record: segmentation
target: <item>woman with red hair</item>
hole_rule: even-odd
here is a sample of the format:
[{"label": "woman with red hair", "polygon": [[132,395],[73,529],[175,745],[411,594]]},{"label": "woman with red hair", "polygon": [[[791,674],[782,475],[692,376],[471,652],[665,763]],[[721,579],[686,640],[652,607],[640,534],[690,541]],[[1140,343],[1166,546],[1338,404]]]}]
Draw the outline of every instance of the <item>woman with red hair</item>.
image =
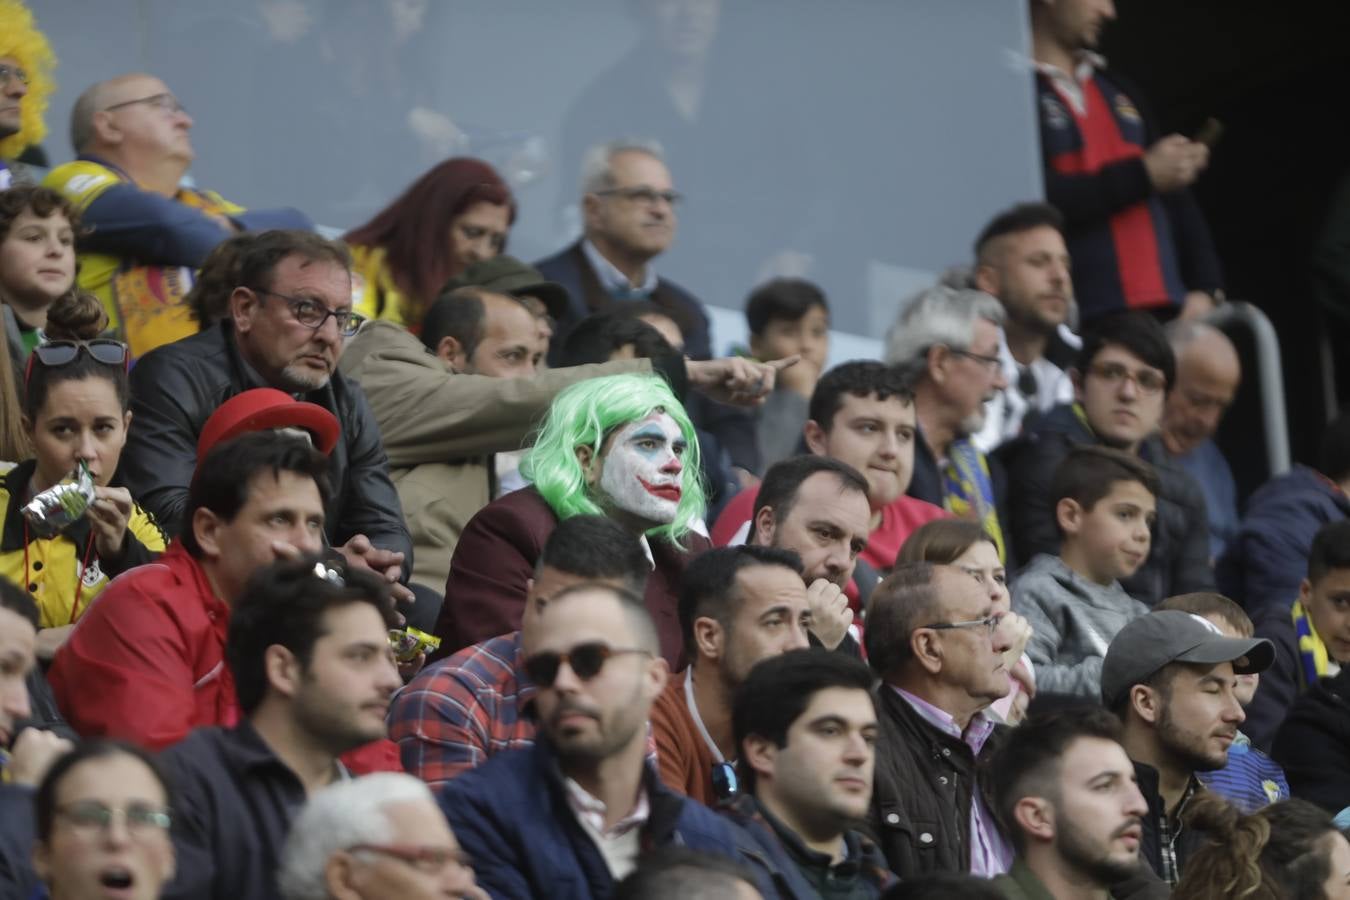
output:
[{"label": "woman with red hair", "polygon": [[424,314],[446,282],[474,263],[501,254],[517,209],[509,187],[489,163],[460,156],[439,163],[410,185],[402,195],[368,222],[343,236],[353,253],[354,273],[364,279],[354,311],[368,318],[384,318],[416,330]]}]

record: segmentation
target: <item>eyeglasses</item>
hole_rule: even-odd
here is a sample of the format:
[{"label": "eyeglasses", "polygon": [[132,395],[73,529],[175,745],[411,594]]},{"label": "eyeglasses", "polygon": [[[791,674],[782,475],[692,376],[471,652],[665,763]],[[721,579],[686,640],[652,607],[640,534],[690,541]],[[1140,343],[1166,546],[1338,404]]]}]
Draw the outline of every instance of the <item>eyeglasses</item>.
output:
[{"label": "eyeglasses", "polygon": [[973,361],[979,364],[991,373],[997,371],[1001,366],[1001,361],[998,356],[992,356],[973,353],[967,350],[953,349],[948,348],[953,355],[964,357]]},{"label": "eyeglasses", "polygon": [[1146,369],[1131,371],[1127,366],[1117,363],[1101,363],[1090,366],[1089,372],[1113,385],[1117,385],[1126,380],[1132,380],[1140,391],[1147,394],[1155,394],[1165,389],[1167,382],[1162,374],[1154,370]]},{"label": "eyeglasses", "polygon": [[0,84],[8,84],[12,81],[16,81],[23,86],[27,86],[30,81],[28,73],[23,69],[18,67],[6,65],[0,65]]},{"label": "eyeglasses", "polygon": [[366,318],[349,310],[332,311],[317,301],[307,298],[291,296],[260,288],[250,288],[257,294],[279,298],[286,302],[293,316],[299,323],[316,331],[323,327],[329,317],[334,318],[341,336],[348,337],[355,335]]},{"label": "eyeglasses", "polygon": [[587,681],[598,675],[608,660],[613,656],[631,654],[652,655],[647,650],[635,648],[614,648],[602,642],[587,642],[575,646],[565,653],[549,652],[537,653],[525,660],[523,666],[525,673],[538,688],[547,688],[553,686],[562,664],[567,663],[579,680]]},{"label": "eyeglasses", "polygon": [[996,614],[981,619],[950,622],[931,623],[920,627],[933,630],[951,630],[984,628],[988,636],[992,637],[1002,619],[1002,615]]},{"label": "eyeglasses", "polygon": [[348,848],[351,852],[364,851],[392,857],[429,874],[438,874],[450,866],[466,868],[471,867],[471,859],[465,852],[457,848],[420,845],[382,844],[357,844]]},{"label": "eyeglasses", "polygon": [[135,836],[144,836],[168,830],[172,824],[172,816],[165,809],[142,803],[133,803],[124,808],[114,808],[93,800],[77,802],[55,809],[56,815],[69,824],[72,829],[87,836],[91,836],[107,831],[114,822],[120,819],[129,833]]},{"label": "eyeglasses", "polygon": [[719,762],[713,764],[711,772],[711,780],[715,798],[719,803],[727,801],[735,797],[739,791],[739,783],[735,765],[728,762]]},{"label": "eyeglasses", "polygon": [[170,115],[174,115],[187,112],[186,107],[182,105],[172,93],[160,93],[153,95],[121,102],[104,107],[102,111],[107,112],[134,105],[143,104],[149,105],[158,111]]},{"label": "eyeglasses", "polygon": [[632,188],[616,188],[600,190],[595,192],[598,196],[616,196],[623,199],[640,203],[645,206],[655,206],[658,202],[663,201],[673,208],[679,205],[684,199],[682,194],[672,190],[660,191],[647,187],[634,187]]}]

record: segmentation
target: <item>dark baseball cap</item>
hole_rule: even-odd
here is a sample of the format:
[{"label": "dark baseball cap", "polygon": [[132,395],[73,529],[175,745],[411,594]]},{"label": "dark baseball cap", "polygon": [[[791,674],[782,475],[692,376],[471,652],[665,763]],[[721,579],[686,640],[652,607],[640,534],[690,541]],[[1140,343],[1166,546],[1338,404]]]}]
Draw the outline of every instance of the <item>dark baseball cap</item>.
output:
[{"label": "dark baseball cap", "polygon": [[489,291],[516,296],[526,295],[537,298],[543,303],[551,317],[557,320],[565,317],[570,301],[567,289],[561,284],[547,280],[538,270],[509,255],[500,255],[473,264],[458,276],[447,282],[440,292],[440,297],[461,287],[476,286]]},{"label": "dark baseball cap", "polygon": [[1163,610],[1149,613],[1127,624],[1110,644],[1102,667],[1101,682],[1102,700],[1111,709],[1125,697],[1133,686],[1144,682],[1166,665],[1177,662],[1211,665],[1231,661],[1235,674],[1252,674],[1264,671],[1273,664],[1275,652],[1272,642],[1263,638],[1228,638],[1212,623],[1200,616],[1176,610]]}]

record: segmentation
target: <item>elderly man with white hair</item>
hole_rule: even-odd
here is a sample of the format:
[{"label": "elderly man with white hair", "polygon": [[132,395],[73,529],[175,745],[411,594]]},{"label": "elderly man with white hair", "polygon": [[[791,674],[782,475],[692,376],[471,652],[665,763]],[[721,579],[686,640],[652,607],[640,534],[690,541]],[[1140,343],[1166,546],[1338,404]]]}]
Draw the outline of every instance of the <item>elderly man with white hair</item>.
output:
[{"label": "elderly man with white hair", "polygon": [[285,900],[425,900],[457,896],[466,900],[487,900],[488,895],[476,885],[473,871],[425,783],[403,773],[379,773],[329,786],[313,795],[294,821],[282,855],[278,879]]},{"label": "elderly man with white hair", "polygon": [[651,261],[666,251],[674,241],[678,224],[677,207],[680,200],[658,142],[642,139],[624,139],[598,144],[588,149],[583,159],[581,178],[582,238],[553,256],[534,264],[546,278],[567,287],[571,300],[568,314],[557,323],[549,363],[556,366],[562,341],[579,320],[617,300],[643,300],[671,318],[681,328],[688,357],[705,360],[711,356],[709,322],[702,303],[679,285],[657,275]]},{"label": "elderly man with white hair", "polygon": [[994,297],[981,291],[936,285],[908,301],[886,338],[886,363],[912,370],[919,441],[915,445],[914,471],[907,494],[947,509],[958,517],[976,520],[994,537],[1003,558],[1008,561],[999,514],[999,500],[1003,492],[1002,473],[970,439],[984,424],[986,403],[1007,386],[998,352],[1004,309]]}]

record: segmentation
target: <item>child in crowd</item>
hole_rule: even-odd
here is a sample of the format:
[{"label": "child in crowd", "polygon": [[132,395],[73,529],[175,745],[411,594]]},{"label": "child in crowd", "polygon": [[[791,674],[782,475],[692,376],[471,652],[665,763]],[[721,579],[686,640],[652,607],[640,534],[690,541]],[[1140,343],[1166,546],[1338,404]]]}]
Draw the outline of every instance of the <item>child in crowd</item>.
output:
[{"label": "child in crowd", "polygon": [[773,464],[798,452],[808,414],[808,404],[816,383],[824,370],[829,350],[829,310],[826,298],[818,286],[801,279],[782,278],[769,281],[752,292],[746,302],[746,315],[750,339],[750,354],[763,362],[800,354],[801,361],[779,373],[776,388],[758,412],[756,419],[756,437],[760,453],[760,477]]},{"label": "child in crowd", "polygon": [[[1228,751],[1228,763],[1223,769],[1198,773],[1198,778],[1206,787],[1233,803],[1245,813],[1251,813],[1267,805],[1290,798],[1291,792],[1283,769],[1266,754],[1252,745],[1250,739],[1239,730]],[[1236,602],[1220,594],[1208,592],[1197,592],[1168,598],[1156,608],[1183,611],[1205,618],[1229,638],[1253,638],[1255,630],[1252,620]],[[1258,688],[1260,676],[1256,674],[1237,675],[1235,693],[1239,703],[1245,708],[1252,700]]]},{"label": "child in crowd", "polygon": [[1118,581],[1133,574],[1148,557],[1159,484],[1152,468],[1137,457],[1098,445],[1074,448],[1056,470],[1051,487],[1061,539],[1060,555],[1040,554],[1033,558],[1013,584],[1013,608],[1030,622],[1034,633],[1026,649],[1035,666],[1038,692],[1044,695],[1068,695],[1099,700],[1101,668],[1110,642],[1125,625],[1150,609],[1127,593]]}]

